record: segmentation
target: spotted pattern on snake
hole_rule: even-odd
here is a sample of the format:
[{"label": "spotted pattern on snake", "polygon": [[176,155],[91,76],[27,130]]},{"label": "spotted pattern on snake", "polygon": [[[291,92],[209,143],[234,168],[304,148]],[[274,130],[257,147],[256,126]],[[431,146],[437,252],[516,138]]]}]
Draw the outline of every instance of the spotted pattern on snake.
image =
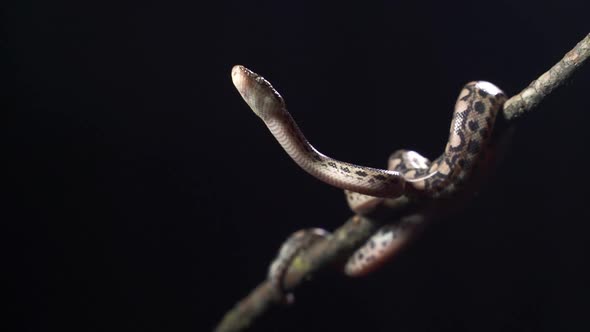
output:
[{"label": "spotted pattern on snake", "polygon": [[[391,155],[387,170],[356,165],[327,157],[315,149],[307,140],[289,113],[281,96],[265,79],[242,66],[235,66],[232,70],[232,80],[245,101],[262,120],[292,159],[307,172],[325,182],[345,190],[348,202],[352,210],[358,213],[369,213],[385,202],[395,203],[418,202],[441,198],[452,198],[473,179],[486,155],[490,142],[496,116],[506,99],[504,93],[492,83],[482,81],[470,82],[462,89],[456,102],[447,143],[442,155],[432,162],[413,151],[400,150]],[[388,225],[379,231],[351,257],[345,268],[347,274],[353,276],[362,275],[382,264],[403,245],[425,219],[419,212],[401,217],[397,225]],[[398,227],[405,223],[410,227]],[[408,225],[407,220],[413,220]]]},{"label": "spotted pattern on snake", "polygon": [[[433,162],[413,151],[399,150],[393,153],[389,160],[388,169],[402,173],[409,185],[404,195],[414,202],[428,201],[428,199],[445,198],[453,199],[471,182],[484,175],[482,164],[486,163],[490,150],[491,138],[496,116],[507,98],[500,90],[489,82],[469,82],[461,91],[456,103],[447,144],[442,155]],[[422,226],[433,218],[426,213],[417,212],[400,217],[397,224],[387,225],[383,227],[352,255],[345,266],[345,273],[350,276],[361,276],[371,272],[387,262],[404,245],[421,230]],[[346,191],[349,206],[357,213],[368,213],[384,202],[385,199]],[[408,224],[404,219],[412,218],[413,222]]]},{"label": "spotted pattern on snake", "polygon": [[411,190],[405,194],[426,196],[434,198],[453,193],[455,189],[468,179],[483,156],[489,143],[496,116],[506,98],[499,88],[488,82],[479,81],[466,84],[458,97],[451,123],[449,137],[443,154],[431,163],[427,159],[412,151],[402,152],[392,155],[389,164],[390,169],[400,172],[406,180],[411,182]]}]

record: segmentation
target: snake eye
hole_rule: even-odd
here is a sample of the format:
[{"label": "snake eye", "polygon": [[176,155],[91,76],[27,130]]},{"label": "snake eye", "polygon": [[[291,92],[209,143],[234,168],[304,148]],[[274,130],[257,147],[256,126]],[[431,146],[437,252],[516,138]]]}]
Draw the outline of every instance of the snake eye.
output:
[{"label": "snake eye", "polygon": [[285,105],[283,100],[279,93],[274,89],[270,83],[261,76],[240,65],[237,65],[232,68],[232,81],[243,98],[253,111],[261,118],[265,121],[269,118],[278,114],[284,109]]}]

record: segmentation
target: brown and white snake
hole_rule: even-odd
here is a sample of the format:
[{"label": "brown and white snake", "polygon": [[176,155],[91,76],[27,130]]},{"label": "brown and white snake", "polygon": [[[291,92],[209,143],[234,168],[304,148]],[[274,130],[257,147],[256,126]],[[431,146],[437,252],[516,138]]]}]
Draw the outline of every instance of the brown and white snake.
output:
[{"label": "brown and white snake", "polygon": [[[287,110],[283,98],[264,78],[244,67],[239,65],[232,68],[232,79],[235,86],[248,105],[260,117],[283,148],[298,165],[313,176],[329,184],[345,190],[348,203],[352,210],[366,215],[382,205],[395,206],[400,212],[395,223],[385,225],[351,256],[345,267],[346,274],[353,276],[365,275],[385,262],[419,230],[421,225],[438,213],[436,209],[425,208],[418,203],[437,199],[448,200],[461,195],[462,190],[480,177],[490,150],[491,138],[496,116],[506,99],[505,94],[493,84],[484,81],[470,82],[463,87],[456,102],[447,143],[442,155],[432,162],[413,151],[398,150],[390,156],[387,170],[356,165],[331,158],[319,152],[307,140]],[[299,232],[295,237],[298,241],[286,241],[298,247],[282,249],[270,272],[270,278],[281,278],[284,272],[279,267],[286,266],[302,245],[313,241],[301,241],[303,233]],[[315,231],[314,239],[320,235]]]}]

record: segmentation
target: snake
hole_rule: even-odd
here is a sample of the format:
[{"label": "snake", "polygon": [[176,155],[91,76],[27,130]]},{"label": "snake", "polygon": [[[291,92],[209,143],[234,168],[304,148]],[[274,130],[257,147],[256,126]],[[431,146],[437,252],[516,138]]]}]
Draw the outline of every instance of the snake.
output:
[{"label": "snake", "polygon": [[312,245],[319,240],[326,239],[331,235],[326,231],[320,228],[311,228],[297,231],[290,235],[280,248],[276,258],[272,262],[268,271],[267,279],[274,283],[277,288],[283,292],[285,291],[285,287],[283,283],[283,278],[289,267],[298,254]]},{"label": "snake", "polygon": [[[367,214],[385,205],[400,207],[415,206],[421,207],[427,205],[418,203],[453,199],[481,177],[493,145],[492,135],[497,116],[507,98],[503,91],[488,81],[471,81],[461,89],[454,108],[447,142],[442,154],[432,161],[411,150],[398,150],[389,157],[387,170],[358,165],[332,158],[320,152],[310,144],[287,109],[283,98],[266,79],[243,66],[237,64],[231,70],[232,81],[243,99],[264,123],[285,151],[302,169],[323,182],[344,190],[349,207],[356,213]],[[345,273],[350,276],[362,276],[374,270],[388,260],[436,211],[421,208],[404,210],[395,223],[384,225],[362,246],[351,256],[345,266]],[[288,261],[297,250],[290,250],[288,255],[283,255],[282,260]]]}]

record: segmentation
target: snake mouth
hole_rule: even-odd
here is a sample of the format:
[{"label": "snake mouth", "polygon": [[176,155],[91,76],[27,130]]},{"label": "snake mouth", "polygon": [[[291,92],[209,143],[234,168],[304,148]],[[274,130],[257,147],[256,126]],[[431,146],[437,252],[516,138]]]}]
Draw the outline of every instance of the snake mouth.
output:
[{"label": "snake mouth", "polygon": [[283,99],[277,91],[271,86],[273,85],[261,76],[241,65],[235,65],[231,70],[232,80],[236,88],[246,102],[250,107],[262,120],[266,121],[271,117],[280,113],[285,107]]},{"label": "snake mouth", "polygon": [[232,77],[234,80],[234,84],[236,84],[235,78],[241,79],[245,79],[252,83],[265,86],[267,88],[272,88],[271,84],[267,81],[261,76],[245,67],[241,65],[235,65],[232,69]]}]

